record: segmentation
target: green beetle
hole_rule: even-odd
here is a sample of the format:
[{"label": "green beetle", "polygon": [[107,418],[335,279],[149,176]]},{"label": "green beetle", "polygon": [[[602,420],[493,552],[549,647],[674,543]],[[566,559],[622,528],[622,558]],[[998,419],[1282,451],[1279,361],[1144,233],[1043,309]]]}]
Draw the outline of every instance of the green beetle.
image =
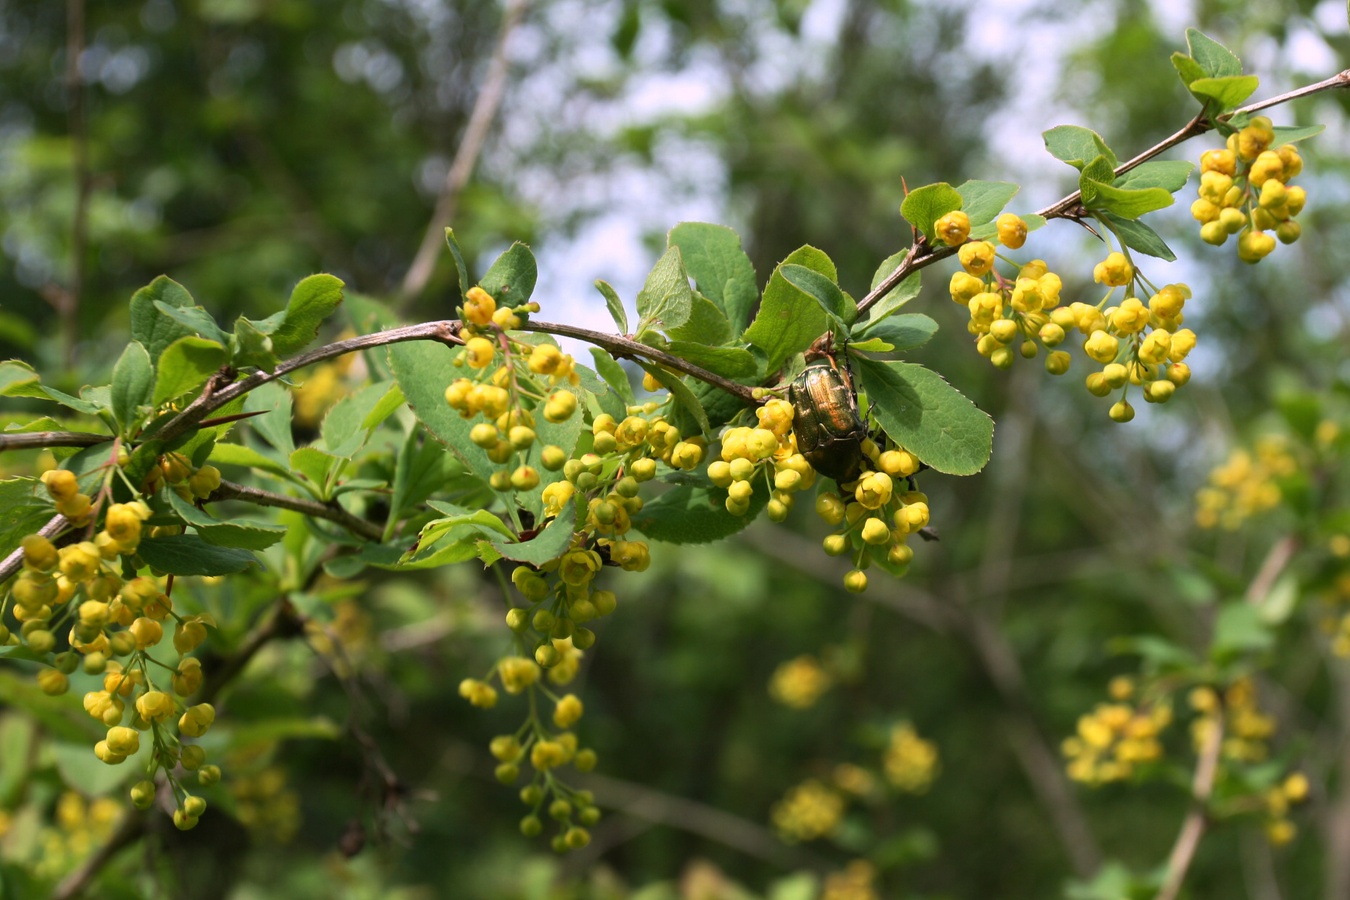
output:
[{"label": "green beetle", "polygon": [[857,402],[849,379],[832,356],[813,361],[789,386],[788,397],[794,409],[793,428],[797,438],[798,449],[815,470],[841,484],[856,480],[863,462],[862,442],[868,437],[868,432],[858,413]]}]

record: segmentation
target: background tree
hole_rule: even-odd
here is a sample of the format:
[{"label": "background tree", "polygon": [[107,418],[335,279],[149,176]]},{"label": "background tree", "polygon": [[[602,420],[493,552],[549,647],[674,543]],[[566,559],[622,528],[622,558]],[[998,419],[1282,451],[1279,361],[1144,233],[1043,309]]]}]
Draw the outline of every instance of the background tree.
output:
[{"label": "background tree", "polygon": [[[920,303],[944,328],[911,358],[938,369],[999,422],[992,465],[976,479],[924,478],[941,542],[923,545],[908,577],[856,597],[838,589],[847,566],[818,552],[823,526],[806,508],[711,547],[653,548],[651,569],[630,576],[583,669],[584,734],[603,762],[585,783],[609,812],[584,850],[558,859],[517,834],[520,810],[481,748],[519,721],[516,709],[472,710],[452,689],[502,654],[500,587],[469,566],[298,583],[287,577],[195,587],[220,614],[208,648],[233,731],[225,746],[228,795],[189,833],[154,824],[127,832],[97,795],[125,796],[125,771],[106,768],[60,726],[65,708],[36,695],[30,673],[0,672],[0,879],[18,896],[42,896],[91,872],[110,897],[159,881],[198,896],[329,895],[335,890],[455,896],[720,896],[845,894],[849,877],[877,896],[1154,896],[1186,813],[1198,752],[1175,724],[1156,778],[1086,790],[1071,783],[1060,746],[1121,675],[1136,677],[1131,703],[1194,655],[1229,681],[1254,672],[1256,715],[1273,715],[1266,770],[1229,765],[1214,797],[1218,819],[1186,873],[1193,896],[1344,896],[1350,798],[1341,788],[1349,681],[1326,626],[1339,627],[1340,441],[1322,422],[1344,425],[1341,359],[1345,338],[1344,96],[1336,92],[1280,108],[1280,123],[1330,122],[1329,136],[1303,145],[1309,201],[1302,240],[1253,269],[1194,240],[1195,225],[1174,209],[1156,227],[1185,260],[1149,276],[1193,285],[1186,323],[1204,336],[1188,391],[1122,429],[1071,378],[1053,383],[1035,362],[998,374],[970,349],[964,312],[945,298],[946,269],[930,269]],[[348,282],[345,326],[362,333],[388,309],[410,322],[453,316],[455,276],[444,255],[422,285],[408,283],[419,241],[451,223],[476,274],[512,239],[535,244],[544,310],[601,305],[570,285],[608,276],[631,298],[658,249],[638,263],[593,250],[596,235],[646,236],[649,251],[681,217],[725,221],[741,230],[760,281],[802,242],[827,250],[854,293],[910,236],[896,212],[908,186],[970,178],[1021,180],[1040,131],[1068,120],[1094,127],[1124,157],[1159,142],[1197,108],[1165,64],[1182,31],[1134,1],[1094,6],[1085,30],[1030,9],[991,47],[986,9],[888,2],[441,4],[208,2],[94,6],[0,3],[0,220],[4,232],[0,342],[67,392],[105,379],[125,345],[127,294],[166,271],[221,319],[265,317],[299,277],[326,270]],[[1204,4],[1192,23],[1243,52],[1268,96],[1343,69],[1347,43],[1340,5],[1302,3],[1256,18],[1244,5]],[[1235,531],[1198,529],[1193,496],[1214,466],[1267,431],[1282,437],[1220,487],[1275,485],[1280,502]],[[1095,236],[1056,222],[1032,242],[1065,278],[1064,296],[1096,300],[1089,264],[1104,252]],[[366,383],[366,363],[318,366],[296,381],[297,436],[313,436],[325,408]],[[471,180],[453,192],[454,220],[436,222],[436,209],[481,97],[503,91]],[[1307,773],[1311,801],[1291,818],[1258,803],[1292,770]],[[1025,183],[1019,202],[1040,207],[1073,188],[1062,166]],[[1060,93],[1022,107],[1026,73],[1060,65]],[[1273,849],[1271,825],[1296,821],[1300,838]],[[1246,594],[1268,612],[1251,620],[1226,611]],[[8,475],[52,462],[7,452]],[[37,405],[7,400],[10,421],[30,421]],[[1176,152],[1189,159],[1220,141],[1202,137]],[[1176,718],[1190,719],[1179,675]]]}]

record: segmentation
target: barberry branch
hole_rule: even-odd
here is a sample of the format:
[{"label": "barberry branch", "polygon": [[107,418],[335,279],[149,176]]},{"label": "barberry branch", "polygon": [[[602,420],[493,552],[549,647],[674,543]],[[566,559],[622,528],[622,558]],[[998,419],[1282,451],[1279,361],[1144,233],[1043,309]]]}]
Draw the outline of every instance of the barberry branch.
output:
[{"label": "barberry branch", "polygon": [[1207,805],[1212,795],[1217,776],[1219,758],[1224,736],[1224,722],[1222,704],[1218,704],[1214,710],[1211,724],[1206,733],[1192,781],[1192,805],[1184,820],[1168,859],[1166,877],[1154,900],[1173,900],[1177,897],[1199,844],[1208,826]]},{"label": "barberry branch", "polygon": [[28,449],[43,449],[53,447],[89,447],[112,440],[114,435],[83,432],[46,431],[22,433],[0,434],[0,451]]},{"label": "barberry branch", "polygon": [[[956,247],[933,247],[924,236],[919,236],[895,270],[885,278],[858,303],[858,312],[860,316],[914,272],[947,258],[957,252]],[[1215,126],[1202,111],[1177,132],[1117,167],[1114,173],[1118,176],[1157,156],[1180,143],[1212,130]],[[1267,99],[1236,110],[1232,115],[1247,114],[1326,91],[1350,88],[1350,68],[1326,79]],[[1080,218],[1082,214],[1080,205],[1081,193],[1076,190],[1036,213],[1046,218]]]},{"label": "barberry branch", "polygon": [[208,502],[228,500],[238,500],[262,506],[286,509],[334,522],[366,540],[379,542],[384,534],[380,527],[347,511],[336,503],[327,503],[275,493],[250,486],[222,480],[220,487],[207,498]]},{"label": "barberry branch", "polygon": [[759,403],[754,398],[752,387],[729,380],[699,367],[679,357],[641,343],[624,336],[605,333],[563,324],[530,321],[522,324],[522,330],[545,333],[575,338],[605,349],[617,358],[644,358],[663,367],[681,372],[722,390],[748,405]]},{"label": "barberry branch", "polygon": [[74,871],[58,884],[52,895],[53,900],[69,900],[82,894],[97,874],[122,850],[141,840],[147,832],[147,818],[145,813],[129,808],[124,812],[113,834]]}]

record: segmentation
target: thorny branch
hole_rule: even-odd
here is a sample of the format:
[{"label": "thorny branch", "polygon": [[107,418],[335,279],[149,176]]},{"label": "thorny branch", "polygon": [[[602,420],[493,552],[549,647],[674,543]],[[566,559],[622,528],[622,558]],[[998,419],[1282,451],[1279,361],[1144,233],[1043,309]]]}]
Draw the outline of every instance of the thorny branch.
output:
[{"label": "thorny branch", "polygon": [[[916,239],[899,266],[858,303],[860,316],[913,273],[957,253],[956,247],[933,247],[921,234]],[[1212,130],[1215,126],[1201,113],[1174,134],[1117,167],[1114,173],[1118,176],[1159,155],[1169,149],[1191,138]],[[1233,115],[1247,114],[1328,90],[1350,88],[1350,68],[1322,81],[1296,89],[1236,110]],[[1075,191],[1036,213],[1046,218],[1080,218],[1083,213],[1080,206],[1081,192]]]}]

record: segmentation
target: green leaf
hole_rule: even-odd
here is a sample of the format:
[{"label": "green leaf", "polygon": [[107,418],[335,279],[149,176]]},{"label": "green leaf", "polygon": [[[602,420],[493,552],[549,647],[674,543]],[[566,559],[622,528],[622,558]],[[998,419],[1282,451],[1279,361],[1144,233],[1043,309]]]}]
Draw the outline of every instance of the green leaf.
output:
[{"label": "green leaf", "polygon": [[455,267],[459,290],[459,296],[452,305],[457,306],[461,304],[470,286],[470,276],[460,248],[451,228],[445,227],[445,238],[448,249],[450,251],[452,263]]},{"label": "green leaf", "polygon": [[955,188],[964,200],[961,208],[967,215],[971,224],[976,225],[991,222],[999,215],[1020,189],[1019,185],[1013,183],[970,180]]},{"label": "green leaf", "polygon": [[1273,126],[1272,130],[1275,136],[1271,146],[1277,148],[1284,144],[1298,142],[1319,135],[1324,131],[1326,126],[1321,124],[1304,126]]},{"label": "green leaf", "polygon": [[590,351],[596,366],[596,371],[608,386],[628,405],[636,404],[636,398],[626,370],[617,361],[601,348],[592,347]]},{"label": "green leaf", "polygon": [[289,467],[245,445],[230,443],[216,443],[212,448],[209,460],[213,465],[238,466],[259,469],[289,480],[293,477]]},{"label": "green leaf", "polygon": [[960,193],[948,183],[941,182],[920,187],[909,192],[902,203],[900,211],[903,218],[925,235],[931,241],[935,240],[934,223],[942,216],[949,212],[961,209],[964,201]]},{"label": "green leaf", "polygon": [[40,377],[30,364],[20,360],[10,360],[0,362],[0,396],[25,397],[49,399],[40,386]]},{"label": "green leaf", "polygon": [[292,420],[293,398],[291,392],[276,382],[270,382],[255,389],[249,393],[243,408],[245,412],[260,412],[264,413],[248,420],[250,428],[287,458],[295,450],[292,432]]},{"label": "green leaf", "polygon": [[724,226],[706,223],[686,222],[675,226],[668,235],[668,245],[679,248],[688,273],[694,279],[697,290],[722,309],[734,333],[743,332],[758,295],[756,274],[750,259],[743,251],[740,237],[731,229]]},{"label": "green leaf", "polygon": [[495,539],[490,539],[489,543],[505,558],[538,566],[558,558],[568,547],[576,530],[577,520],[576,510],[578,506],[574,503],[561,514],[554,518],[544,529],[531,539],[523,542],[514,542]]},{"label": "green leaf", "polygon": [[516,241],[499,256],[484,275],[479,286],[493,297],[499,307],[512,307],[527,303],[534,289],[537,278],[537,264],[535,258],[527,245]]},{"label": "green leaf", "polygon": [[1274,634],[1263,619],[1259,607],[1245,602],[1231,602],[1220,607],[1215,623],[1210,650],[1212,657],[1219,661],[1227,661],[1246,652],[1258,652],[1274,647]]},{"label": "green leaf", "polygon": [[734,516],[725,509],[727,492],[703,481],[680,484],[648,502],[632,518],[632,525],[650,539],[679,544],[697,544],[717,541],[743,530],[756,518],[769,499],[768,489],[760,479],[755,479],[749,510],[745,516]]},{"label": "green leaf", "polygon": [[122,427],[124,436],[129,436],[131,425],[138,420],[138,409],[149,402],[155,381],[154,369],[148,353],[143,345],[133,340],[127,346],[112,371],[111,400],[113,414]]},{"label": "green leaf", "polygon": [[1113,183],[1115,187],[1127,189],[1161,188],[1173,194],[1184,187],[1194,166],[1191,162],[1179,160],[1155,160],[1143,163],[1115,178]]},{"label": "green leaf", "polygon": [[1146,213],[1169,206],[1174,202],[1171,193],[1160,188],[1149,188],[1138,190],[1124,189],[1114,186],[1114,171],[1106,158],[1099,156],[1083,168],[1079,183],[1083,206],[1092,210],[1105,210],[1127,219],[1134,219]]},{"label": "green leaf", "polygon": [[1259,78],[1254,75],[1236,75],[1216,78],[1202,78],[1192,81],[1188,86],[1191,93],[1199,99],[1207,98],[1214,101],[1220,113],[1235,109],[1259,87]]},{"label": "green leaf", "polygon": [[[916,297],[919,292],[921,284],[921,271],[916,270],[893,288],[868,309],[867,318],[862,327],[865,331],[868,323],[881,320]],[[897,269],[907,255],[907,251],[900,251],[890,256],[879,265],[872,278],[869,290],[874,290]]]},{"label": "green leaf", "polygon": [[648,330],[666,331],[684,324],[689,318],[693,300],[693,295],[678,247],[670,247],[649,273],[643,288],[638,294],[636,304],[640,319],[637,329],[638,334]]},{"label": "green leaf", "polygon": [[[45,501],[45,490],[36,478],[22,477],[0,480],[0,559],[4,558],[18,548],[23,537],[35,533],[53,517],[55,512],[51,504]],[[43,490],[43,495],[39,495],[38,490]]]},{"label": "green leaf", "polygon": [[235,322],[234,333],[235,350],[233,364],[237,367],[254,367],[269,372],[274,370],[279,360],[273,349],[272,341],[268,334],[255,323],[241,315]]},{"label": "green leaf", "polygon": [[342,302],[344,283],[339,279],[329,274],[317,274],[305,278],[298,283],[292,292],[280,326],[270,334],[273,352],[280,357],[287,357],[297,353],[314,340],[321,322]]},{"label": "green leaf", "polygon": [[398,390],[396,384],[391,381],[382,381],[368,385],[338,401],[326,414],[321,425],[320,432],[324,449],[339,457],[351,458],[367,440],[369,427],[365,424],[367,419],[390,393]]},{"label": "green leaf", "polygon": [[199,575],[205,576],[232,574],[260,564],[250,551],[238,548],[215,546],[196,535],[172,535],[163,537],[143,539],[138,546],[137,555],[148,565],[160,572],[182,576]]},{"label": "green leaf", "polygon": [[1173,195],[1164,189],[1154,188],[1139,190],[1123,190],[1104,183],[1084,179],[1080,181],[1080,190],[1086,184],[1091,184],[1090,188],[1082,190],[1084,206],[1090,209],[1107,211],[1125,219],[1136,219],[1145,214],[1168,207],[1174,203]]},{"label": "green leaf", "polygon": [[175,513],[187,524],[193,527],[198,535],[210,545],[248,550],[264,550],[281,540],[286,535],[286,527],[232,518],[228,521],[219,520],[180,497],[173,491],[165,491],[164,495]]},{"label": "green leaf", "polygon": [[[37,389],[42,397],[57,402],[66,407],[86,415],[97,416],[109,407],[92,400],[72,396],[54,388],[38,384]],[[82,389],[82,394],[88,391],[88,387]]]},{"label": "green leaf", "polygon": [[144,345],[156,366],[166,347],[183,337],[194,335],[195,331],[163,313],[157,305],[157,300],[173,307],[189,307],[195,305],[190,293],[181,285],[161,274],[148,285],[136,291],[130,302],[130,318],[132,338]]},{"label": "green leaf", "polygon": [[1054,157],[1071,165],[1080,170],[1100,156],[1105,158],[1109,168],[1113,170],[1118,164],[1118,159],[1098,133],[1080,126],[1060,125],[1043,132],[1043,137],[1046,148]]},{"label": "green leaf", "polygon": [[157,407],[201,386],[207,378],[229,362],[229,355],[225,348],[217,342],[193,335],[189,335],[178,339],[164,349],[158,360],[152,403]]},{"label": "green leaf", "polygon": [[311,445],[297,449],[290,454],[289,460],[292,470],[302,476],[303,480],[323,499],[327,499],[330,480],[346,461]]},{"label": "green leaf", "polygon": [[698,293],[691,295],[690,314],[685,323],[665,330],[671,341],[681,341],[698,343],[708,346],[718,346],[728,343],[732,337],[732,330],[726,316],[719,307],[710,300]]},{"label": "green leaf", "polygon": [[966,475],[980,471],[988,461],[992,450],[993,421],[935,372],[916,364],[858,359],[855,364],[860,384],[872,406],[872,413],[885,432],[894,440],[932,468],[945,474]]},{"label": "green leaf", "polygon": [[1191,57],[1178,51],[1171,54],[1171,60],[1183,84],[1189,89],[1190,84],[1196,80],[1206,77],[1204,69]]},{"label": "green leaf", "polygon": [[1140,221],[1127,220],[1108,212],[1103,214],[1108,221],[1111,229],[1125,245],[1136,251],[1168,261],[1173,261],[1177,258],[1160,236],[1148,225]]},{"label": "green leaf", "polygon": [[162,300],[156,300],[155,307],[164,315],[178,322],[193,333],[224,345],[227,341],[226,335],[220,328],[212,316],[202,306],[175,306]]},{"label": "green leaf", "polygon": [[1186,33],[1187,44],[1191,56],[1210,78],[1219,78],[1241,75],[1242,69],[1240,59],[1223,45],[1193,28],[1187,28]]},{"label": "green leaf", "polygon": [[691,389],[677,375],[655,365],[639,360],[639,365],[668,390],[682,409],[690,415],[697,424],[700,432],[706,436],[711,434],[712,428],[707,414],[701,402]]},{"label": "green leaf", "polygon": [[603,280],[597,280],[594,285],[604,298],[609,312],[621,334],[628,334],[627,316],[622,301],[613,287]]},{"label": "green leaf", "polygon": [[681,357],[701,368],[730,379],[749,378],[758,372],[758,365],[753,354],[743,348],[711,346],[697,343],[681,341],[671,341],[667,348],[668,352]]},{"label": "green leaf", "polygon": [[486,451],[469,441],[469,433],[474,423],[463,418],[445,402],[444,391],[459,372],[452,364],[454,353],[444,345],[427,340],[391,344],[387,349],[391,367],[410,408],[431,434],[465,464],[470,471],[485,482],[498,467],[488,459]]},{"label": "green leaf", "polygon": [[797,264],[783,264],[778,270],[788,282],[814,298],[827,313],[838,322],[839,330],[846,330],[857,317],[856,303],[846,295],[834,280],[825,277],[813,270]]},{"label": "green leaf", "polygon": [[[935,335],[938,329],[937,322],[925,314],[902,314],[872,323],[861,332],[868,339],[879,339],[891,345],[896,352],[913,349],[923,345]],[[853,349],[861,349],[857,343],[849,345]]]},{"label": "green leaf", "polygon": [[397,460],[390,500],[390,521],[397,521],[405,511],[414,508],[443,487],[454,477],[464,473],[464,466],[448,452],[446,448],[432,439],[427,438],[419,424],[412,423]]},{"label": "green leaf", "polygon": [[781,271],[783,266],[794,265],[804,266],[837,283],[838,277],[834,264],[824,252],[813,247],[804,246],[790,254],[771,275],[758,312],[742,338],[763,351],[766,358],[765,371],[773,372],[781,368],[785,361],[806,349],[829,328],[828,315],[814,298],[789,282]]}]

